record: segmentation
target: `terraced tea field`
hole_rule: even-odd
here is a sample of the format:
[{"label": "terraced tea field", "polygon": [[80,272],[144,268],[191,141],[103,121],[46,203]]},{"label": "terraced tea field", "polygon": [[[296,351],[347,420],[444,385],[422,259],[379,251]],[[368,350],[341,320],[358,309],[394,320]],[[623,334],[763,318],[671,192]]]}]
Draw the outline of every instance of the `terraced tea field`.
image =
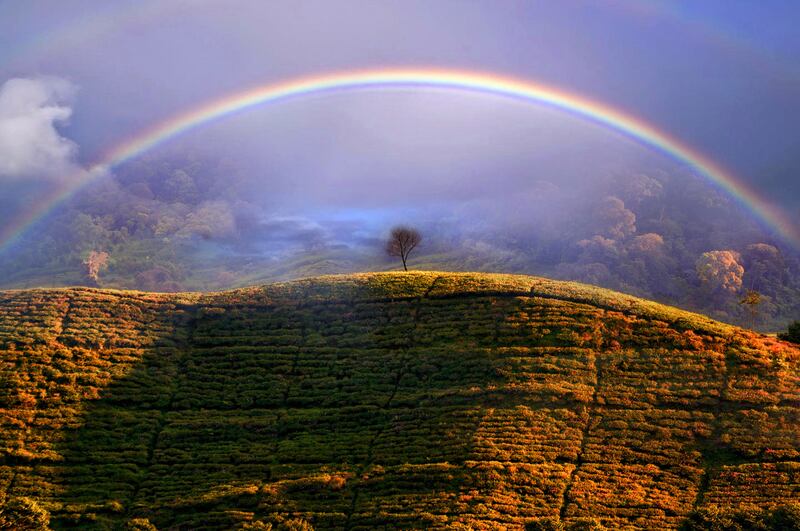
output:
[{"label": "terraced tea field", "polygon": [[591,521],[613,529],[676,529],[694,509],[719,505],[725,510],[750,505],[765,509],[800,502],[800,351],[790,345],[668,307],[591,287],[521,276],[436,273],[386,273],[322,278],[221,293],[169,295],[77,289],[0,292],[1,412],[0,498],[6,503],[31,503],[49,514],[51,528],[110,528],[151,524],[160,529],[366,529],[383,528],[520,529],[548,517],[575,528],[590,529]]}]

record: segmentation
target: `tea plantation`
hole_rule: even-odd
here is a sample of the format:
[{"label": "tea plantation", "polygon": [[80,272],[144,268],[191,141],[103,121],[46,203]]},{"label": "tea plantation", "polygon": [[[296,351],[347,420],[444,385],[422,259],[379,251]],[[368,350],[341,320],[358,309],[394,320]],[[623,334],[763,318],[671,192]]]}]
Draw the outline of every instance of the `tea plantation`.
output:
[{"label": "tea plantation", "polygon": [[800,500],[800,349],[789,344],[665,306],[592,287],[523,276],[437,273],[387,273],[327,277],[210,294],[153,294],[81,288],[0,292],[0,525],[84,529],[362,529],[389,528],[518,529],[676,529],[699,514],[722,514],[743,509],[765,515],[779,507],[789,521]]}]

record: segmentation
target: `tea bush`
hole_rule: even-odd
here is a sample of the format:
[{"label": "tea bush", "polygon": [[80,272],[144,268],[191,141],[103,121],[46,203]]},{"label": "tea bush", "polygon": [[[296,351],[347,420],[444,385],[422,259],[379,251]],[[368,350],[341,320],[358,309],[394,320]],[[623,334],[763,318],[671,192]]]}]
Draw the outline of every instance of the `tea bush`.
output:
[{"label": "tea bush", "polygon": [[513,275],[428,273],[388,273],[328,277],[208,294],[154,294],[91,289],[0,291],[0,500],[27,500],[49,518],[51,528],[114,529],[370,529],[383,527],[477,529],[676,529],[683,525],[703,525],[707,514],[752,509],[762,521],[796,522],[795,504],[800,495],[800,351],[792,345],[673,308],[588,286]]}]

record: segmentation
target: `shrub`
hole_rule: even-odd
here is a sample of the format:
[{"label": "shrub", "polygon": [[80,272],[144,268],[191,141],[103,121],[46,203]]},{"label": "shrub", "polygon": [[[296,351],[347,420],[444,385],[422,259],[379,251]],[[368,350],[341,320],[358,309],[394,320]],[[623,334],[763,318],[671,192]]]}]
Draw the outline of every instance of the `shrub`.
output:
[{"label": "shrub", "polygon": [[49,529],[50,514],[35,501],[24,497],[10,498],[0,510],[0,529],[6,529],[20,531],[37,531]]},{"label": "shrub", "polygon": [[157,529],[148,519],[144,518],[136,518],[127,522],[125,526],[125,531],[157,531]]},{"label": "shrub", "polygon": [[272,523],[266,523],[260,520],[256,520],[251,522],[247,522],[242,525],[240,529],[244,530],[253,531],[272,531],[273,527]]},{"label": "shrub", "polygon": [[768,520],[770,529],[774,530],[793,531],[800,531],[800,503],[794,503],[779,507],[773,510]]},{"label": "shrub", "polygon": [[525,529],[527,531],[565,531],[565,527],[559,518],[555,517],[546,517],[537,519],[526,524]]},{"label": "shrub", "polygon": [[800,321],[795,321],[788,326],[787,332],[778,334],[779,339],[798,344],[800,344]]},{"label": "shrub", "polygon": [[793,503],[786,505],[780,506],[771,510],[767,510],[752,506],[742,506],[735,509],[724,508],[714,505],[697,509],[691,513],[681,528],[682,531],[800,531],[800,504]]},{"label": "shrub", "polygon": [[314,531],[314,527],[305,520],[301,518],[294,518],[285,520],[278,525],[278,531]]},{"label": "shrub", "polygon": [[[0,509],[12,480],[15,495],[43,501],[57,527],[153,530],[152,523],[127,515],[124,507],[139,507],[162,528],[308,529],[369,528],[425,527],[498,528],[531,521],[528,529],[586,531],[612,527],[676,529],[691,510],[704,473],[710,478],[703,502],[733,511],[746,504],[761,507],[797,502],[796,486],[800,477],[796,378],[800,349],[771,337],[758,336],[674,309],[593,288],[521,277],[411,273],[340,277],[213,294],[156,295],[98,290],[41,290],[0,294],[0,399],[6,406],[0,415],[0,444],[11,456],[0,469]],[[729,514],[704,513],[693,516],[694,529],[790,529],[797,512],[790,508],[766,514],[760,509]],[[568,491],[569,518],[556,518]]]},{"label": "shrub", "polygon": [[604,531],[606,528],[595,518],[578,518],[570,524],[567,528],[568,531]]}]

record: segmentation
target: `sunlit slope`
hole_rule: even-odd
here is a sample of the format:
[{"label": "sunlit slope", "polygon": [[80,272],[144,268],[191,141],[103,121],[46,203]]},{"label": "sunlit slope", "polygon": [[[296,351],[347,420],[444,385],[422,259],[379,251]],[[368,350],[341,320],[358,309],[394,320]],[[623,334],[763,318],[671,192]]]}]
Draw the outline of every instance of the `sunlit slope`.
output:
[{"label": "sunlit slope", "polygon": [[169,295],[77,289],[0,292],[0,337],[2,393],[0,491],[6,499],[31,498],[51,513],[51,527],[107,527],[143,517],[159,528],[232,528],[259,521],[285,527],[306,522],[321,530],[389,527],[520,528],[539,517],[559,517],[567,523],[593,516],[610,528],[667,529],[676,527],[693,508],[710,504],[767,506],[800,500],[800,351],[786,344],[678,310],[592,287],[520,276],[437,273],[384,273],[321,278],[222,293]]}]

